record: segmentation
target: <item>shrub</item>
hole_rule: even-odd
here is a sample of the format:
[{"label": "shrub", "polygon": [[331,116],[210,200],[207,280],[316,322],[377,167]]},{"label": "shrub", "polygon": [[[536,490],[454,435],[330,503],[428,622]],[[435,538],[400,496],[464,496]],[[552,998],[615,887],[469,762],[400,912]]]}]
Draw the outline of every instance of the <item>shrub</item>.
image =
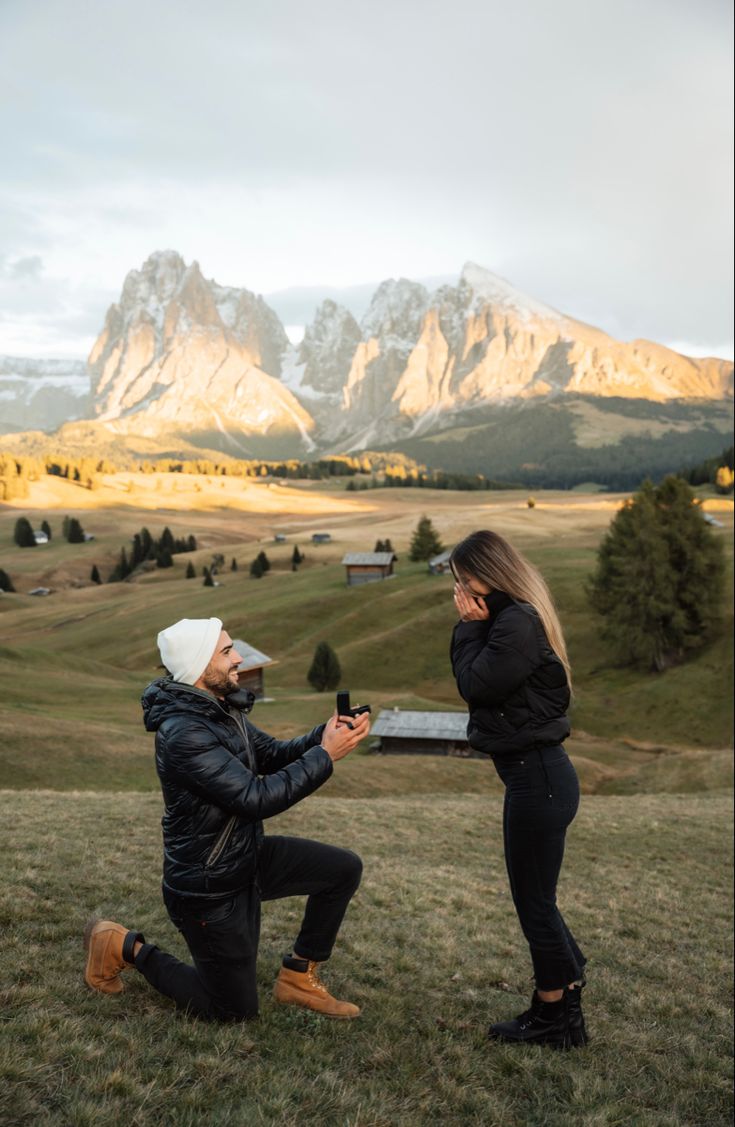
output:
[{"label": "shrub", "polygon": [[15,592],[14,586],[10,578],[4,569],[0,568],[0,591],[11,593]]},{"label": "shrub", "polygon": [[316,647],[311,665],[307,674],[308,681],[318,692],[337,689],[341,679],[341,668],[336,653],[326,641],[321,641]]}]

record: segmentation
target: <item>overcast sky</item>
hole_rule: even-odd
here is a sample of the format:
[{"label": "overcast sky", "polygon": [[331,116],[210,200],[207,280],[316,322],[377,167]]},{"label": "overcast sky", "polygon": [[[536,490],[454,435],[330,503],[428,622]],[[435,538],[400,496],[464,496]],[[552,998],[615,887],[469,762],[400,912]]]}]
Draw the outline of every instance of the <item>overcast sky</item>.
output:
[{"label": "overcast sky", "polygon": [[643,336],[706,353],[732,356],[732,4],[727,0],[372,0],[370,4],[336,0],[114,0],[0,0],[0,143],[4,169],[0,191],[0,354],[85,356],[126,274],[156,249],[174,248],[219,282],[265,293],[295,286],[347,287],[392,277],[456,276],[468,258],[498,273],[532,296],[625,339]]}]

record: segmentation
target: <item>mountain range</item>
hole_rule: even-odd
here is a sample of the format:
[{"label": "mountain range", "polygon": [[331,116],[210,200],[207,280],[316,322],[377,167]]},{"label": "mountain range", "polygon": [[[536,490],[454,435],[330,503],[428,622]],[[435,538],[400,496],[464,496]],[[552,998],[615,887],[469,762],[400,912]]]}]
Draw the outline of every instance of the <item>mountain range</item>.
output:
[{"label": "mountain range", "polygon": [[[730,426],[733,379],[733,363],[715,358],[691,359],[647,340],[623,343],[516,290],[509,282],[469,262],[456,283],[433,290],[404,278],[380,283],[360,321],[331,298],[320,303],[298,346],[290,343],[281,321],[261,296],[206,279],[195,261],[188,265],[175,251],[161,251],[128,274],[89,357],[87,389],[81,366],[47,371],[43,377],[43,362],[0,362],[0,428],[11,431],[60,427],[58,441],[184,453],[200,447],[242,457],[306,457],[321,453],[381,448],[410,451],[432,464],[507,475],[538,463],[538,443],[529,448],[529,434],[545,426],[579,449],[645,442],[686,447],[695,458],[720,450]],[[510,427],[515,436],[499,463],[490,434]],[[51,409],[42,409],[52,386],[68,397]],[[17,395],[24,381],[29,395]]]}]

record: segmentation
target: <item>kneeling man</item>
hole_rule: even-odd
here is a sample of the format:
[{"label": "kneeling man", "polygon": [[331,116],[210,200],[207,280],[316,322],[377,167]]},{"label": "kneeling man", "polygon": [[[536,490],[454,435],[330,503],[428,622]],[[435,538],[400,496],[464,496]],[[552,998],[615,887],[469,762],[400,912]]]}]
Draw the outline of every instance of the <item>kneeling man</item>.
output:
[{"label": "kneeling man", "polygon": [[348,754],[369,732],[369,717],[333,718],[300,738],[281,742],[259,730],[247,718],[253,695],[238,688],[237,668],[242,660],[218,617],[201,620],[184,619],[158,634],[158,646],[168,675],[148,685],[142,697],[145,726],[155,734],[156,765],[163,793],[163,897],[169,916],[186,941],[194,963],[189,966],[145,940],[143,934],[110,921],[90,920],[85,930],[86,984],[105,994],[122,992],[121,972],[131,966],[181,1008],[210,1019],[241,1020],[257,1016],[256,966],[261,901],[297,895],[308,897],[301,927],[290,954],[285,956],[273,992],[278,1002],[305,1007],[330,1017],[350,1019],[360,1014],[358,1006],[333,998],[319,978],[317,965],[329,958],[344,914],[361,878],[362,861],[350,851],[299,838],[264,834],[262,822],[309,796],[331,776],[334,763]]}]

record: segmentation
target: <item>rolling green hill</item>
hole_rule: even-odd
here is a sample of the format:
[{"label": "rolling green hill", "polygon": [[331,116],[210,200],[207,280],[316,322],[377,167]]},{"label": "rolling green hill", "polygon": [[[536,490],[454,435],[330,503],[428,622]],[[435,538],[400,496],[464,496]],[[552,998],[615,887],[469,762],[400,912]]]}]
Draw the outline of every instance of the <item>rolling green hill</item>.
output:
[{"label": "rolling green hill", "polygon": [[[8,595],[0,597],[2,704],[0,712],[0,761],[4,785],[89,789],[154,787],[150,737],[143,731],[138,700],[143,686],[159,673],[155,633],[178,618],[219,615],[230,631],[273,657],[279,663],[267,670],[266,688],[273,701],[256,705],[254,721],[275,734],[291,735],[307,729],[330,713],[333,699],[310,691],[305,678],[316,643],[325,638],[339,653],[345,687],[375,707],[462,708],[449,668],[448,645],[454,614],[448,579],[429,575],[425,565],[406,562],[405,547],[419,513],[429,511],[448,543],[481,521],[508,533],[544,571],[558,602],[575,670],[574,736],[571,743],[586,790],[703,789],[730,778],[732,717],[732,606],[721,637],[688,663],[659,675],[612,667],[599,636],[599,621],[588,608],[583,588],[611,509],[581,496],[540,495],[532,513],[512,493],[481,502],[466,494],[411,490],[371,490],[370,505],[333,519],[334,544],[312,549],[309,537],[314,518],[289,518],[289,541],[281,546],[262,536],[265,518],[225,510],[218,513],[153,513],[124,509],[81,514],[100,534],[96,543],[75,546],[56,539],[44,549],[6,549],[1,560],[7,572],[25,568],[26,588],[34,580],[28,569],[43,567],[39,575],[88,576],[91,560],[113,561],[120,546],[145,522],[156,532],[165,520],[177,535],[195,532],[203,545],[198,552],[175,557],[174,568],[148,573],[123,584],[68,586],[45,599]],[[372,545],[376,536],[388,533],[399,551],[398,575],[388,582],[348,589],[340,562],[343,551]],[[199,575],[213,548],[240,559],[240,571],[222,573],[217,589],[183,577],[186,564],[193,559]],[[364,750],[343,771],[344,794],[374,785],[375,760]],[[260,547],[265,547],[275,567],[264,579],[250,579],[246,565]],[[410,790],[410,771],[392,765],[393,793]],[[0,534],[8,545],[17,509],[0,511]],[[294,542],[300,542],[308,560],[297,574],[289,569]],[[437,790],[447,785],[443,766],[434,762],[426,768]],[[451,763],[458,789],[460,773],[482,772],[486,764]],[[324,491],[307,487],[302,494],[326,497]]]}]

